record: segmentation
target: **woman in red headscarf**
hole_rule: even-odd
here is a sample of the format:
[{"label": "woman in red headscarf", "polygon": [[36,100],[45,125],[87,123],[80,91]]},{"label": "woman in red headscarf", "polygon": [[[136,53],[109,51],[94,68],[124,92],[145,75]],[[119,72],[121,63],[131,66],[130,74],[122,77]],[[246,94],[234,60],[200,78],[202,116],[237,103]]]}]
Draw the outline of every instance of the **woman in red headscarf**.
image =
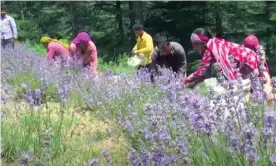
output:
[{"label": "woman in red headscarf", "polygon": [[[193,87],[197,84],[202,81],[207,77],[211,70],[212,64],[217,63],[220,71],[222,72],[226,79],[230,81],[237,80],[238,74],[238,70],[241,74],[244,79],[248,78],[250,73],[254,72],[259,75],[258,67],[259,65],[259,59],[255,52],[241,45],[236,44],[219,38],[213,37],[213,36],[209,29],[205,28],[198,28],[192,33],[191,37],[191,41],[195,50],[201,54],[202,58],[199,68],[193,73],[190,76],[186,77],[184,81],[187,86]],[[234,65],[232,61],[235,61]]]},{"label": "woman in red headscarf", "polygon": [[87,32],[79,32],[76,37],[72,40],[70,47],[70,55],[72,56],[76,56],[80,57],[83,61],[83,63],[84,67],[88,66],[93,72],[96,72],[97,70],[97,66],[98,62],[97,57],[97,49],[90,36]]},{"label": "woman in red headscarf", "polygon": [[265,51],[264,50],[263,46],[259,44],[259,42],[258,38],[254,35],[250,35],[246,37],[244,41],[244,46],[254,51],[258,56],[260,60],[259,70],[260,72],[259,77],[263,77],[264,83],[264,87],[268,100],[272,99],[271,98],[271,93],[272,89],[271,84],[271,77],[269,71],[268,65],[266,61]]}]

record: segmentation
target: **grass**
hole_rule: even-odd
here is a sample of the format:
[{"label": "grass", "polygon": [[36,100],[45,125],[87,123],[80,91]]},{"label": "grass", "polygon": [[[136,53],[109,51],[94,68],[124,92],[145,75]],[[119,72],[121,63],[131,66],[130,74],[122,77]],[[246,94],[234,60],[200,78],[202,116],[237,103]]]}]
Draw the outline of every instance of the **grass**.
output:
[{"label": "grass", "polygon": [[[101,152],[105,149],[109,149],[113,158],[115,166],[125,163],[119,156],[126,156],[127,150],[127,146],[125,145],[124,134],[119,130],[112,130],[118,132],[112,133],[112,137],[109,137],[110,133],[110,130],[117,126],[112,122],[105,122],[97,117],[96,114],[89,112],[82,113],[72,109],[66,109],[64,117],[61,117],[60,109],[62,109],[60,103],[48,103],[47,108],[35,108],[32,112],[26,103],[21,103],[20,106],[12,101],[7,104],[8,109],[2,109],[6,117],[1,121],[2,129],[2,140],[4,143],[2,147],[3,163],[14,164],[19,163],[20,155],[23,151],[35,153],[36,159],[30,164],[47,163],[50,161],[51,165],[62,165],[65,163],[71,165],[85,165],[87,161],[93,157],[99,158],[104,165],[108,165],[101,156]],[[48,129],[51,133],[47,136],[43,136]],[[50,155],[48,160],[45,155]]]}]

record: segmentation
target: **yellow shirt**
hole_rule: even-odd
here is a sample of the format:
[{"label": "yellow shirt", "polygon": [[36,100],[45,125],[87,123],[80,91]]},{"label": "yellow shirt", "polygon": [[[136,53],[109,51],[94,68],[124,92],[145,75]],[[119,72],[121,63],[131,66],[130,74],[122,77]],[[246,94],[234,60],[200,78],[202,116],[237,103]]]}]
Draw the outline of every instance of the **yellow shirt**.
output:
[{"label": "yellow shirt", "polygon": [[147,64],[150,64],[152,61],[151,56],[154,50],[154,48],[153,41],[151,36],[145,32],[144,32],[142,36],[137,39],[137,42],[133,49],[133,51],[136,51],[134,52],[140,55],[146,56],[148,60]]}]

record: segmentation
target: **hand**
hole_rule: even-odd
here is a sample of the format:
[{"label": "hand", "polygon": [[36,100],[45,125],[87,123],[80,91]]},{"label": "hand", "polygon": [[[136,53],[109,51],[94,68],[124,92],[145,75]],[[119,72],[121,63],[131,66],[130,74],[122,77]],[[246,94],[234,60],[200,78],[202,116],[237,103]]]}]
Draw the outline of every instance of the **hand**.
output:
[{"label": "hand", "polygon": [[191,82],[190,81],[187,76],[186,78],[185,76],[184,80],[184,84]]},{"label": "hand", "polygon": [[136,53],[136,51],[134,50],[132,50],[131,54],[134,56]]},{"label": "hand", "polygon": [[16,40],[19,38],[16,36],[14,36],[13,39]]},{"label": "hand", "polygon": [[185,87],[192,88],[192,90],[195,86],[197,84],[194,82],[187,82],[189,83],[185,83]]}]

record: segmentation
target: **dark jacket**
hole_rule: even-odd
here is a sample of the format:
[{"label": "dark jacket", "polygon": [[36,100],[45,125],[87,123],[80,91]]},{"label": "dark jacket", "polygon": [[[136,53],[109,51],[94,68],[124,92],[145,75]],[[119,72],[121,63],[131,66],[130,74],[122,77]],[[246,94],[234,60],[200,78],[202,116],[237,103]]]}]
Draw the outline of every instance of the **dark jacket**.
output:
[{"label": "dark jacket", "polygon": [[184,48],[178,43],[176,42],[170,42],[170,47],[171,55],[165,55],[167,56],[161,55],[159,50],[156,46],[152,55],[152,62],[156,69],[158,65],[159,66],[163,67],[170,68],[179,75],[180,78],[184,78],[186,76],[187,64],[185,52]]}]

